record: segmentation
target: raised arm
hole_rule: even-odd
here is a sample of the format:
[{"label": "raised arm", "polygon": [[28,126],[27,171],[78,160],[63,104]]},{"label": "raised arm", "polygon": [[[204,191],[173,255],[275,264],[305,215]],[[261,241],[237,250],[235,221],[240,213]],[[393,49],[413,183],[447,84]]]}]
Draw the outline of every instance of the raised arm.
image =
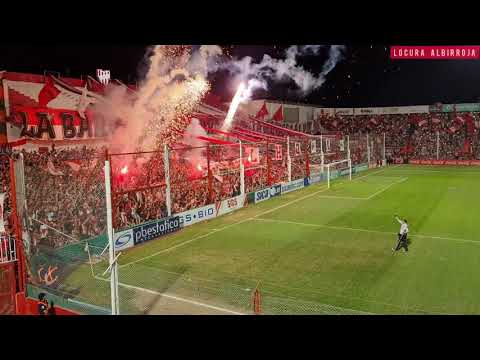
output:
[{"label": "raised arm", "polygon": [[403,220],[402,222],[398,217],[399,216],[395,216],[395,219],[401,224],[403,224]]}]

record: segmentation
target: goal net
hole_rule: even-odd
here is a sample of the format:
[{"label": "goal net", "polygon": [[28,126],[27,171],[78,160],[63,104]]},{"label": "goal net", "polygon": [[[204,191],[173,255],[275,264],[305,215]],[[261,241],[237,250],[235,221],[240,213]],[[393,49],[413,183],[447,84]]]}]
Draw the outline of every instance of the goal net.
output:
[{"label": "goal net", "polygon": [[325,166],[327,163],[331,163],[349,158],[349,137],[345,135],[323,135],[319,136],[312,136],[309,142],[309,148],[310,170],[312,174],[324,173],[326,170]]},{"label": "goal net", "polygon": [[326,164],[327,185],[330,189],[331,181],[339,177],[344,176],[348,176],[350,181],[352,178],[352,167],[350,159],[346,159],[338,161]]}]

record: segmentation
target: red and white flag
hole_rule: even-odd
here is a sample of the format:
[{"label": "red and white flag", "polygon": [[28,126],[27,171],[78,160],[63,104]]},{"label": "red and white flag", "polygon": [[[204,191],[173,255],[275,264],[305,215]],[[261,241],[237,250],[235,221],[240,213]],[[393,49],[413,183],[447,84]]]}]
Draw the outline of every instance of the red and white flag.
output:
[{"label": "red and white flag", "polygon": [[64,175],[63,172],[56,169],[55,168],[53,162],[50,160],[48,160],[47,166],[47,170],[51,175],[58,176]]},{"label": "red and white flag", "polygon": [[257,113],[255,117],[257,119],[262,119],[269,114],[266,105],[266,103],[264,103],[260,110]]},{"label": "red and white flag", "polygon": [[73,171],[78,172],[80,170],[81,166],[81,165],[73,161],[65,161],[66,164],[70,166],[70,167]]},{"label": "red and white flag", "polygon": [[275,155],[274,160],[282,160],[282,145],[280,144],[275,144]]},{"label": "red and white flag", "polygon": [[448,129],[451,133],[455,133],[457,130],[458,129],[454,126],[452,126]]},{"label": "red and white flag", "polygon": [[5,193],[0,193],[0,234],[5,232],[4,217],[3,219],[4,213],[4,207]]},{"label": "red and white flag", "polygon": [[295,154],[296,156],[301,155],[301,143],[297,143],[296,141],[295,146]]},{"label": "red and white flag", "polygon": [[51,76],[47,76],[46,82],[44,86],[41,90],[38,96],[38,99],[40,107],[47,107],[47,104],[52,100],[56,98],[61,92],[60,90],[55,87],[54,82]]},{"label": "red and white flag", "polygon": [[257,147],[253,147],[245,146],[245,155],[247,159],[250,164],[259,164],[259,148]]},{"label": "red and white flag", "polygon": [[281,104],[280,106],[271,119],[277,122],[283,122],[284,119],[283,114],[283,107]]},{"label": "red and white flag", "polygon": [[438,124],[442,121],[440,119],[436,118],[432,118],[432,123],[434,124]]},{"label": "red and white flag", "polygon": [[460,116],[456,116],[455,120],[456,122],[457,123],[463,125],[465,123],[465,119],[464,118]]},{"label": "red and white flag", "polygon": [[427,120],[423,119],[424,120],[421,120],[418,124],[419,127],[422,127],[427,124]]}]

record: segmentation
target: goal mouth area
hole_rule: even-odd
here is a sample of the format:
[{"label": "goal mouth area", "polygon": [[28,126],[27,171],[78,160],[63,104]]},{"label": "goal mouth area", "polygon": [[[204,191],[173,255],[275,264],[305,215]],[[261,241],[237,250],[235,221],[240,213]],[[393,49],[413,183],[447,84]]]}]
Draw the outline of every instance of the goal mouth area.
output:
[{"label": "goal mouth area", "polygon": [[335,179],[342,176],[347,175],[349,176],[349,180],[352,180],[352,164],[351,159],[347,158],[349,159],[345,159],[325,164],[327,176],[327,187],[330,188],[330,184],[331,180]]}]

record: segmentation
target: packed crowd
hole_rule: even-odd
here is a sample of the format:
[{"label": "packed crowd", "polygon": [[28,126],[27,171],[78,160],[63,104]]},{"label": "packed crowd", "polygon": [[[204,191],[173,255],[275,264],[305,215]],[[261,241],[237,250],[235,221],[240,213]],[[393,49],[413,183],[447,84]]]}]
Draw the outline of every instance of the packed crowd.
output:
[{"label": "packed crowd", "polygon": [[8,156],[0,155],[0,193],[3,193],[5,197],[4,199],[3,208],[0,208],[1,211],[3,211],[3,215],[5,231],[8,235],[13,233],[11,214],[12,216],[12,210],[10,192],[10,185],[9,160]]},{"label": "packed crowd", "polygon": [[[319,122],[323,129],[330,132],[340,132],[346,134],[387,134],[386,145],[388,154],[392,157],[417,158],[427,158],[434,159],[437,155],[437,131],[439,142],[439,158],[446,159],[480,159],[480,133],[478,129],[480,113],[471,113],[475,126],[473,131],[468,132],[468,125],[457,122],[456,116],[465,118],[466,114],[462,113],[429,113],[410,115],[406,114],[382,115],[342,116],[320,118]],[[471,151],[465,151],[465,142],[471,143]]]},{"label": "packed crowd", "polygon": [[[106,214],[103,163],[105,149],[84,148],[54,149],[44,152],[23,152],[25,164],[25,185],[29,232],[33,250],[40,244],[57,247],[98,235],[106,230]],[[366,161],[366,143],[363,135],[368,132],[371,140],[371,159],[379,159],[383,146],[383,133],[387,134],[387,157],[434,158],[436,154],[438,133],[440,157],[450,159],[472,157],[480,158],[479,131],[468,133],[464,127],[458,125],[451,114],[418,115],[414,123],[407,115],[390,115],[381,117],[359,116],[353,118],[346,116],[336,118],[335,123],[322,119],[322,127],[329,131],[338,131],[350,134],[351,159],[354,164]],[[165,172],[162,152],[146,155],[112,157],[113,222],[116,230],[151,220],[167,216]],[[232,197],[240,194],[240,178],[238,148],[211,147],[209,158],[212,170],[210,179],[206,169],[205,154],[200,154],[203,162],[194,162],[195,154],[183,151],[172,151],[169,156],[172,214],[178,213]],[[260,150],[260,162],[249,166],[245,170],[245,189],[246,193],[266,188],[269,179],[272,184],[288,180],[286,148],[280,159],[273,159],[274,151],[270,150],[270,164],[265,163],[265,150]],[[7,231],[11,232],[8,166],[8,158],[0,158],[0,178],[1,192],[6,194],[4,214]],[[307,173],[306,156],[294,154],[291,147],[292,168],[292,180],[303,178]],[[325,163],[346,158],[338,149],[325,157]],[[310,172],[318,169],[320,157],[312,155],[309,159]],[[465,154],[465,140],[471,141],[473,153]],[[454,132],[450,130],[453,125],[458,126]],[[270,168],[270,180],[266,169]],[[354,134],[364,134],[355,138]],[[474,114],[475,121],[478,114]]]},{"label": "packed crowd", "polygon": [[23,151],[26,201],[31,241],[34,250],[40,243],[54,247],[60,246],[100,234],[104,229],[106,224],[105,209],[105,193],[102,179],[103,167],[103,161],[99,160],[96,149],[85,147],[81,149],[65,149],[57,151],[54,147],[51,151],[40,153],[35,151],[31,152]]}]

